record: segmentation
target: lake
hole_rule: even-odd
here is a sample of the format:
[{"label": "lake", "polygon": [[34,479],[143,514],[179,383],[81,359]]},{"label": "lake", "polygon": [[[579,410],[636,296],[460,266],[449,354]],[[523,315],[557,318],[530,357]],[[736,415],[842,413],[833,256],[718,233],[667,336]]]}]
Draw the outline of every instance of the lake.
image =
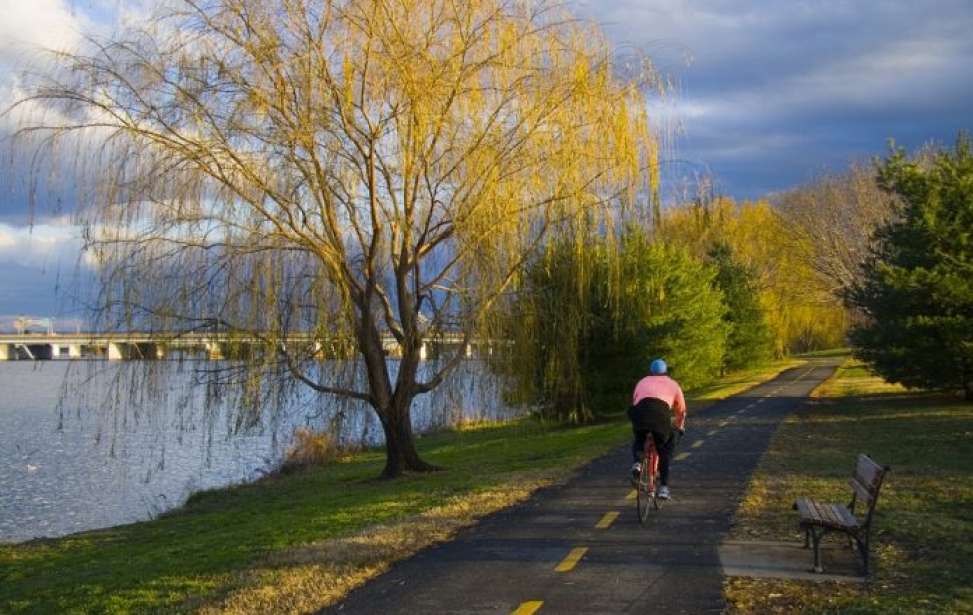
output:
[{"label": "lake", "polygon": [[[0,361],[0,542],[16,542],[38,537],[55,537],[75,532],[145,520],[180,505],[195,491],[252,481],[277,468],[290,445],[295,427],[331,430],[343,442],[376,446],[382,443],[381,427],[373,413],[360,404],[337,404],[307,393],[239,428],[238,415],[226,402],[207,402],[201,387],[191,387],[191,367],[173,362],[153,362],[154,369],[171,370],[162,387],[165,394],[138,402],[137,395],[120,395],[111,385],[123,380],[123,370],[141,370],[140,362],[68,361]],[[514,417],[522,411],[502,405],[498,384],[477,360],[466,361],[446,385],[414,401],[413,424],[418,433],[454,424],[459,420],[496,420]]]}]

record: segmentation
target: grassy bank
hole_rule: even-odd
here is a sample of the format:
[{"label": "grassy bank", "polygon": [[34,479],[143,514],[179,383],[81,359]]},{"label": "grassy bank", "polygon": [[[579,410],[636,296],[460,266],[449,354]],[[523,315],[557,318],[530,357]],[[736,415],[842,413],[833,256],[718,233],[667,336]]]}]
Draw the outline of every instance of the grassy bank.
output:
[{"label": "grassy bank", "polygon": [[[254,484],[197,494],[186,506],[153,521],[19,545],[0,546],[0,612],[76,613],[177,612],[303,612],[330,604],[358,584],[383,571],[393,561],[450,536],[479,517],[522,500],[538,488],[566,477],[571,470],[620,444],[628,438],[628,425],[620,419],[586,427],[562,428],[527,419],[508,424],[445,432],[421,438],[418,444],[423,457],[448,470],[391,481],[376,481],[384,460],[381,451],[364,452],[332,464],[292,474],[272,477]],[[699,409],[706,401],[734,394],[776,374],[792,361],[733,375],[689,396],[691,409]]]},{"label": "grassy bank", "polygon": [[808,495],[835,502],[847,502],[850,489],[847,484],[857,453],[865,452],[893,468],[881,493],[872,530],[875,574],[867,586],[775,580],[731,579],[724,586],[732,612],[889,613],[973,613],[973,546],[970,541],[973,531],[973,404],[943,396],[909,393],[872,375],[859,364],[849,361],[834,377],[817,391],[817,400],[782,424],[752,481],[738,517],[734,538],[801,541],[791,504],[797,496]]}]

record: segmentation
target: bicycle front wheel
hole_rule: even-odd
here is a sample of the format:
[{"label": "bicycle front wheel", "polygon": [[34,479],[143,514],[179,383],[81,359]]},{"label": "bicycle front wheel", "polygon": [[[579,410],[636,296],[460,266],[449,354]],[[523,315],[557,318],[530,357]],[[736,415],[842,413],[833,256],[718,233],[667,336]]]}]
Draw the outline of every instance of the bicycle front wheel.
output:
[{"label": "bicycle front wheel", "polygon": [[651,485],[647,462],[643,461],[636,492],[636,496],[637,512],[640,523],[644,524],[648,518],[650,508],[656,507],[654,494],[650,489]]}]

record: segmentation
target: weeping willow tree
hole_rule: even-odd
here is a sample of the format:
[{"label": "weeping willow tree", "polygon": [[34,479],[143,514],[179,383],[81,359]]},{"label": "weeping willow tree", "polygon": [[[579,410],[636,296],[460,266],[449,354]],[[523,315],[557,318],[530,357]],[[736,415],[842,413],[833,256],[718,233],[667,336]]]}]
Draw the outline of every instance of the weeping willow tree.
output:
[{"label": "weeping willow tree", "polygon": [[[146,25],[56,56],[58,69],[37,76],[21,105],[47,110],[22,125],[17,146],[31,147],[36,176],[71,175],[88,248],[102,284],[96,311],[103,327],[151,329],[164,336],[202,330],[235,351],[233,366],[211,370],[210,386],[238,386],[245,412],[260,412],[283,381],[370,405],[381,421],[387,449],[386,476],[430,469],[415,450],[409,411],[415,398],[438,387],[463,358],[466,344],[496,336],[496,309],[530,257],[551,236],[613,224],[615,206],[656,190],[657,143],[650,129],[642,87],[650,76],[647,65],[630,66],[622,77],[600,30],[544,3],[507,0],[183,0],[164,3]],[[421,363],[423,343],[435,339],[458,341],[432,365]],[[357,368],[339,378],[326,361],[345,352]],[[396,361],[388,361],[389,340],[394,340]]]}]

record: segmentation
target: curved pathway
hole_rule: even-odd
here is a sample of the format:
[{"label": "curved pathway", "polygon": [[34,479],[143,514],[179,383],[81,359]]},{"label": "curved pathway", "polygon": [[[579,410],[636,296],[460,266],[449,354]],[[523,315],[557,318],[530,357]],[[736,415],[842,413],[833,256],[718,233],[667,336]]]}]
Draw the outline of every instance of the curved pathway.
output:
[{"label": "curved pathway", "polygon": [[487,517],[449,542],[423,550],[357,590],[325,613],[477,613],[529,615],[533,613],[645,613],[655,609],[669,613],[718,613],[723,610],[722,577],[717,548],[729,530],[733,516],[749,480],[780,421],[806,400],[808,394],[834,371],[839,359],[818,359],[787,372],[740,395],[723,400],[694,415],[690,407],[687,433],[677,450],[670,482],[674,499],[643,526],[637,522],[633,493],[625,479],[630,460],[627,445],[587,465],[567,484],[540,491],[523,504]]}]

